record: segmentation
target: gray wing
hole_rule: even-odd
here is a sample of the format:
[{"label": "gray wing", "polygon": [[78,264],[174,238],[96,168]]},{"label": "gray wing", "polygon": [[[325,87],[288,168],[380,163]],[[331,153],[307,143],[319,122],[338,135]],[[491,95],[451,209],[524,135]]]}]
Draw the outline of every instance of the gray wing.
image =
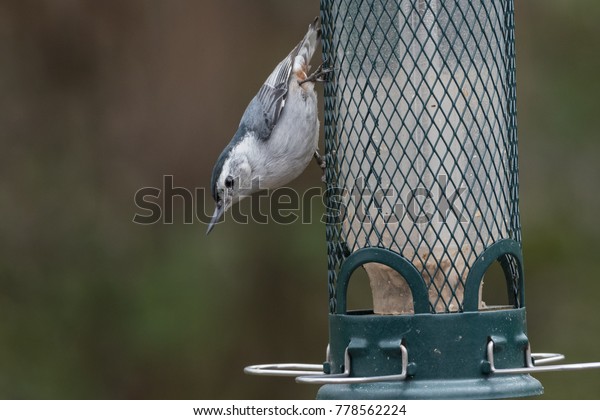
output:
[{"label": "gray wing", "polygon": [[297,55],[298,47],[296,47],[284,60],[279,63],[261,87],[256,96],[250,103],[243,116],[240,125],[256,133],[259,139],[264,141],[268,139],[280,116],[285,104],[285,100],[287,95],[290,76],[292,69],[295,55]]}]

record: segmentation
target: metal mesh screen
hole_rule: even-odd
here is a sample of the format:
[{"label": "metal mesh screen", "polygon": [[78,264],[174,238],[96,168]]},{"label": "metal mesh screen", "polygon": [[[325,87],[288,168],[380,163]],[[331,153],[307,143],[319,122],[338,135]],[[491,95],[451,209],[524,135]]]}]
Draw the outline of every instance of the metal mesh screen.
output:
[{"label": "metal mesh screen", "polygon": [[321,0],[324,60],[336,70],[325,85],[325,147],[327,155],[327,231],[329,266],[330,312],[335,310],[335,282],[340,266],[348,255],[362,247],[389,248],[407,258],[420,272],[429,290],[431,312],[461,312],[464,283],[470,266],[486,248],[501,239],[509,238],[520,242],[516,121],[513,0]]}]

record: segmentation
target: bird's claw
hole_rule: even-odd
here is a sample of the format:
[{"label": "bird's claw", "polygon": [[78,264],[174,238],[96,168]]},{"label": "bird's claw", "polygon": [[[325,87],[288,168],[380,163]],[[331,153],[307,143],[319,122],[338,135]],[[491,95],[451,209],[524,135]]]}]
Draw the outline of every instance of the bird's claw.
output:
[{"label": "bird's claw", "polygon": [[315,72],[314,72],[305,79],[299,82],[300,86],[301,85],[307,82],[325,82],[326,80],[325,76],[329,73],[333,71],[334,69],[333,67],[323,68],[323,63],[318,66],[318,67]]},{"label": "bird's claw", "polygon": [[326,162],[323,156],[322,156],[317,152],[319,151],[315,151],[314,156],[316,163],[318,164],[322,171],[321,181],[326,184],[326,171],[325,173],[326,167]]}]

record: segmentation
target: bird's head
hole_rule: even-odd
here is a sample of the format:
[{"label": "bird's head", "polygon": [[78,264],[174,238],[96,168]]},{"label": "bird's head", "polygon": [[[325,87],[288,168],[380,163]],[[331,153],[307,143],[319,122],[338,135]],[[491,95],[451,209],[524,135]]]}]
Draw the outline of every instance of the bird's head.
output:
[{"label": "bird's head", "polygon": [[207,229],[207,235],[212,230],[221,217],[232,205],[248,195],[250,195],[252,191],[251,167],[245,154],[240,152],[238,148],[226,148],[218,159],[213,171],[211,179],[211,188],[213,199],[215,200],[216,208]]}]

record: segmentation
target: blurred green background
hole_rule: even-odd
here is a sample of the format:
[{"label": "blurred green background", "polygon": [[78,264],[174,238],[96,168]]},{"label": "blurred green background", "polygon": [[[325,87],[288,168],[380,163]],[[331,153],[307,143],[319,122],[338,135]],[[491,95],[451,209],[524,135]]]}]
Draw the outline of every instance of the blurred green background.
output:
[{"label": "blurred green background", "polygon": [[[322,362],[327,339],[326,248],[323,225],[222,224],[207,238],[203,223],[185,224],[179,200],[174,224],[134,225],[134,192],[145,186],[161,187],[163,174],[172,174],[176,185],[188,188],[207,187],[213,162],[236,129],[243,110],[273,67],[295,45],[318,10],[318,1],[264,0],[243,1],[51,0],[3,0],[0,9],[0,398],[118,399],[123,398],[199,399],[314,398],[317,387],[295,384],[292,379],[247,377],[241,370],[248,364],[282,361]],[[533,0],[516,2],[518,100],[521,196],[529,333],[534,350],[567,353],[569,361],[600,361],[600,316],[594,313],[600,301],[600,133],[600,2],[593,0]],[[545,398],[600,398],[600,371],[537,374],[545,387]],[[292,186],[300,190],[320,184],[318,167],[312,165]]]}]

